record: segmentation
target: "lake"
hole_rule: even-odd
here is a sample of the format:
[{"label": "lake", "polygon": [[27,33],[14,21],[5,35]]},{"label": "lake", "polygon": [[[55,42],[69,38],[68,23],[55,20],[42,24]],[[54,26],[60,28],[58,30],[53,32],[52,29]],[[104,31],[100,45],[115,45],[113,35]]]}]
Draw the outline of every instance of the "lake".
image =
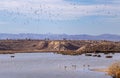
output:
[{"label": "lake", "polygon": [[[114,58],[105,58],[105,55],[103,54],[100,55],[103,57],[94,57],[82,55],[76,56],[65,55],[50,53],[18,53],[14,54],[1,54],[0,57],[0,78],[112,78],[105,73],[101,72],[90,71],[90,69],[101,68],[105,68],[107,67],[114,62],[120,60],[120,54],[118,53],[114,54],[113,57]],[[16,56],[13,58],[11,58],[11,56]]]}]

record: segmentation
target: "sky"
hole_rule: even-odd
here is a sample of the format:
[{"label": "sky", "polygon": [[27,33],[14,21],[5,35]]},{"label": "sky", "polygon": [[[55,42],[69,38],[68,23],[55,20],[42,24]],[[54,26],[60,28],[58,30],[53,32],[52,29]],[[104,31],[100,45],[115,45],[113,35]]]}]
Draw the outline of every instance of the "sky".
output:
[{"label": "sky", "polygon": [[113,34],[120,35],[120,0],[0,0],[0,33],[10,33],[14,34],[23,33],[30,33],[45,34],[49,33],[54,34],[73,34],[71,35],[78,34],[87,34],[92,35],[109,34]]}]

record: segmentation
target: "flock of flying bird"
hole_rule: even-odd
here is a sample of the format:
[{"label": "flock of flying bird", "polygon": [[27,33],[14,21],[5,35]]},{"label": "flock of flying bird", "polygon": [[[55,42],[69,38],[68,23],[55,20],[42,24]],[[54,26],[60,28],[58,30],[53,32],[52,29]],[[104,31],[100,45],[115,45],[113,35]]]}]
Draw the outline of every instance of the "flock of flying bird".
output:
[{"label": "flock of flying bird", "polygon": [[[62,12],[64,11],[63,8],[59,7],[60,8],[56,7],[58,11],[57,13],[54,13],[54,9],[53,11],[50,6],[45,3],[40,3],[38,7],[37,8],[30,6],[32,7],[30,7],[26,5],[24,5],[22,9],[17,7],[15,7],[15,8],[10,10],[4,9],[3,12],[4,12],[3,16],[8,17],[8,20],[13,21],[15,23],[19,22],[25,24],[23,25],[31,24],[32,21],[33,23],[33,21],[39,24],[40,24],[40,23],[42,19],[47,20],[49,20],[49,22],[52,22],[56,24],[58,23],[55,23],[61,21]],[[79,7],[75,6],[79,4],[76,3],[70,3],[70,5],[74,6],[72,7],[76,9],[77,7],[79,10]],[[107,13],[109,14],[112,12],[108,11]],[[86,15],[88,12],[89,11],[86,11]],[[54,21],[55,18],[56,21]],[[80,20],[78,19],[77,19],[78,21]],[[27,13],[22,13],[25,12]],[[76,18],[78,18],[77,16]],[[97,6],[96,7],[97,9]]]}]

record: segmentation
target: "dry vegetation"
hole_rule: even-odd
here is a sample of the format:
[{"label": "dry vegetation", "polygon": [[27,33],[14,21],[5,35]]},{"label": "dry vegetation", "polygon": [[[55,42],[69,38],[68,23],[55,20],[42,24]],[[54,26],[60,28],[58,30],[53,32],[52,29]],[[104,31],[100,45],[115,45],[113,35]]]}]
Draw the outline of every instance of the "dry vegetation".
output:
[{"label": "dry vegetation", "polygon": [[115,62],[117,63],[113,63],[108,69],[108,74],[114,78],[120,78],[120,62]]}]

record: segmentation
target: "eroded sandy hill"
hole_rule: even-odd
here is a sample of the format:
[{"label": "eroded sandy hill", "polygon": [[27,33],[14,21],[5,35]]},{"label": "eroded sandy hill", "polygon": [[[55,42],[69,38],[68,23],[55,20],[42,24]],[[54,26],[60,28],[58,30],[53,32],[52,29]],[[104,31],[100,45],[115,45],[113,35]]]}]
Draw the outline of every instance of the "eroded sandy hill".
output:
[{"label": "eroded sandy hill", "polygon": [[89,52],[120,52],[120,42],[105,41],[103,40],[104,41],[86,40],[48,40],[50,41],[44,40],[0,40],[0,53],[15,52],[62,52],[66,53],[65,52],[69,54],[70,53],[77,54]]}]

